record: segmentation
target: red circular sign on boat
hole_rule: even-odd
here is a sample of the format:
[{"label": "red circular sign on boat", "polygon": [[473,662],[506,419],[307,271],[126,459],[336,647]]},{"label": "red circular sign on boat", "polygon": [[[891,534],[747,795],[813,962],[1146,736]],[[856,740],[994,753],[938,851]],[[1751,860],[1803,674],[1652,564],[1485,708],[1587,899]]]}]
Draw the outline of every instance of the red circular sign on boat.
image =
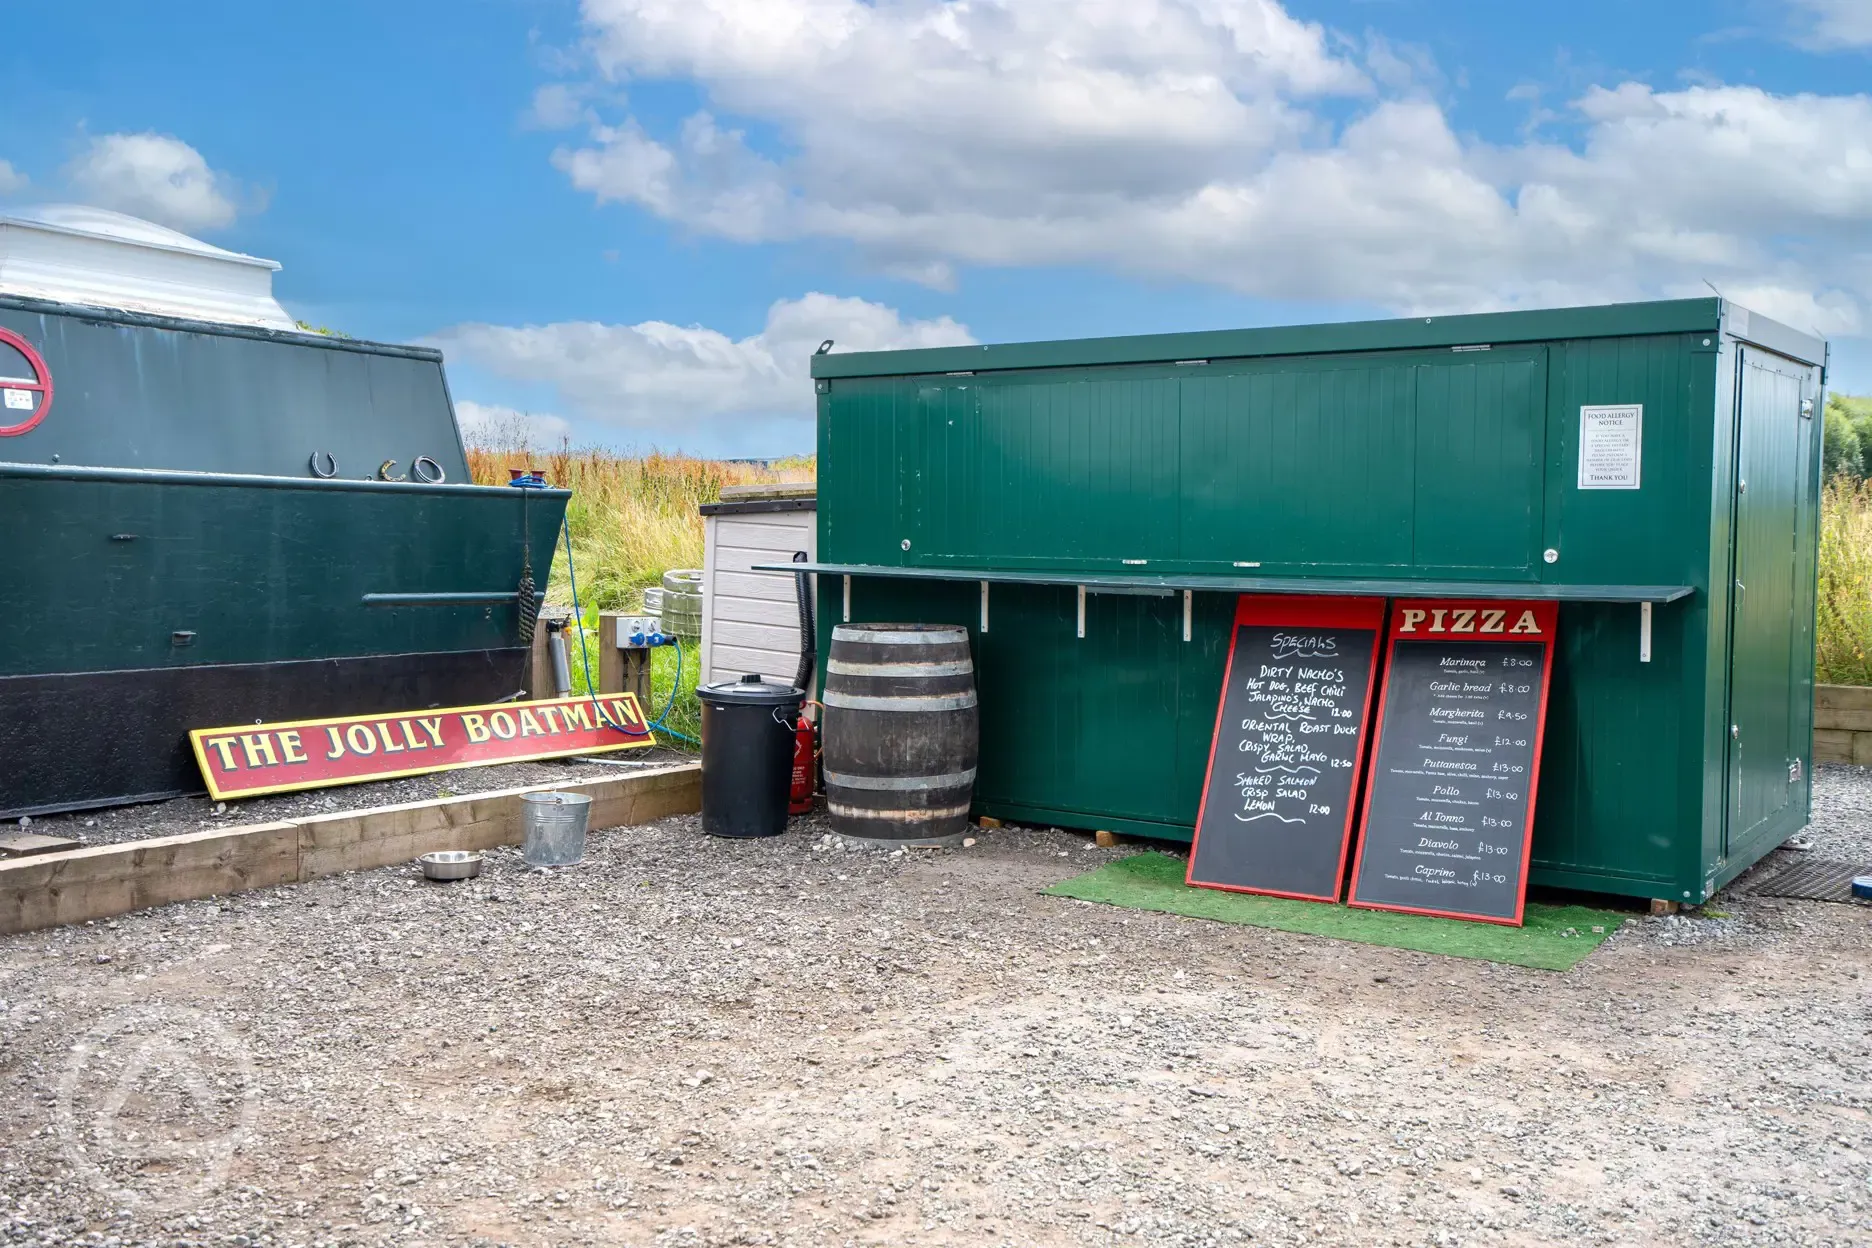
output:
[{"label": "red circular sign on boat", "polygon": [[0,344],[13,348],[23,357],[33,374],[31,378],[10,376],[15,369],[6,367],[6,352],[0,352],[0,437],[18,436],[28,432],[42,421],[51,407],[54,387],[50,371],[38,351],[20,335],[8,329],[0,328]]}]

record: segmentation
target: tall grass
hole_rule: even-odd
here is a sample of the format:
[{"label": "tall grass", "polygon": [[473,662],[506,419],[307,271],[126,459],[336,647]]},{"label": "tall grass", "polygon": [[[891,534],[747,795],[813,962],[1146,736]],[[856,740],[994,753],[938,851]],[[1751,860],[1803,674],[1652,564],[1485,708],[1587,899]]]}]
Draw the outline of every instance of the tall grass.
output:
[{"label": "tall grass", "polygon": [[[552,485],[573,490],[567,514],[581,606],[625,611],[641,606],[640,589],[657,584],[667,569],[702,566],[704,530],[698,506],[718,500],[724,486],[812,481],[814,465],[809,457],[769,467],[753,464],[656,453],[640,457],[622,457],[597,449],[536,450],[522,446],[508,449],[469,448],[469,465],[474,481],[483,484],[506,484],[510,469],[541,469]],[[550,603],[570,605],[572,594],[562,548],[554,562],[546,594]]]},{"label": "tall grass", "polygon": [[[501,448],[469,447],[469,467],[476,484],[506,484],[512,469],[539,469],[552,485],[572,489],[567,515],[576,574],[584,650],[577,630],[567,636],[574,691],[588,692],[584,668],[588,658],[594,679],[599,668],[597,611],[640,609],[642,588],[658,585],[665,570],[703,566],[704,528],[699,506],[716,501],[726,486],[812,481],[816,464],[807,456],[771,466],[661,454],[626,457],[595,449],[539,450],[517,442]],[[652,718],[668,709],[665,726],[687,737],[700,736],[700,708],[695,696],[700,670],[700,648],[686,642],[680,656],[675,647],[660,647],[652,653],[652,705],[644,709]],[[570,607],[573,595],[561,533],[547,585],[547,602]]]},{"label": "tall grass", "polygon": [[1819,575],[1816,629],[1816,678],[1823,683],[1872,685],[1872,482],[1854,480],[1843,475],[1835,477],[1823,490],[1819,546]]}]

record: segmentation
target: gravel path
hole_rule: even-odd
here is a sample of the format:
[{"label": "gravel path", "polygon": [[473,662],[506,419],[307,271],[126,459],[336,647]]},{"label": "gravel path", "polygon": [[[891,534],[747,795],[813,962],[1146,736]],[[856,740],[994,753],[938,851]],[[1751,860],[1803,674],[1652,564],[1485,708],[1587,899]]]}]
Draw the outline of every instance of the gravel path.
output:
[{"label": "gravel path", "polygon": [[1862,907],[1740,898],[1722,919],[1633,919],[1572,973],[1554,974],[1072,902],[1037,890],[1122,854],[1065,832],[999,829],[963,850],[895,855],[828,850],[814,820],[771,842],[721,842],[684,817],[595,836],[585,865],[545,875],[498,851],[480,880],[431,886],[403,866],[0,940],[0,1244],[446,1244],[696,1245],[1743,1244],[1872,1242],[1872,933]]},{"label": "gravel path", "polygon": [[1832,764],[1821,764],[1816,767],[1813,808],[1805,839],[1812,842],[1812,852],[1821,857],[1852,861],[1872,866],[1872,768]]},{"label": "gravel path", "polygon": [[[370,808],[501,789],[597,779],[627,773],[631,768],[563,759],[436,772],[427,775],[222,803],[204,796],[102,810],[0,822],[0,836],[11,830],[74,838],[87,845],[110,844],[326,813]],[[649,767],[690,760],[696,756],[655,746],[606,754],[604,758]]]}]

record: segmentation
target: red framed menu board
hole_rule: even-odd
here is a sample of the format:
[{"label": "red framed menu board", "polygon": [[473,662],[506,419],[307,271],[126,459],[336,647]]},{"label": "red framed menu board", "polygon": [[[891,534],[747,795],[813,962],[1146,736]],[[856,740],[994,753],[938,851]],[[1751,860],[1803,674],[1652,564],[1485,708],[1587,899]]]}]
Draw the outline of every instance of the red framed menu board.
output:
[{"label": "red framed menu board", "polygon": [[1400,600],[1393,607],[1370,779],[1367,784],[1350,903],[1354,906],[1521,925],[1557,611],[1552,602]]},{"label": "red framed menu board", "polygon": [[1190,885],[1332,902],[1339,898],[1366,740],[1369,706],[1385,604],[1383,599],[1246,594],[1238,599],[1230,650],[1186,880]]}]

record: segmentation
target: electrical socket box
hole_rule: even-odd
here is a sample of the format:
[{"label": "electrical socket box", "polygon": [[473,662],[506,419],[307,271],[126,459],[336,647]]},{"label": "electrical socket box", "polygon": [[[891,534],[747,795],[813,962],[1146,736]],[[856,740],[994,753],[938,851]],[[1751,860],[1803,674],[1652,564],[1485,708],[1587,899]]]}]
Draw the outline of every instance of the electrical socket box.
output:
[{"label": "electrical socket box", "polygon": [[661,630],[657,617],[639,616],[637,617],[621,617],[618,621],[617,643],[619,649],[639,648],[643,643],[632,644],[632,636],[638,636],[646,639]]}]

